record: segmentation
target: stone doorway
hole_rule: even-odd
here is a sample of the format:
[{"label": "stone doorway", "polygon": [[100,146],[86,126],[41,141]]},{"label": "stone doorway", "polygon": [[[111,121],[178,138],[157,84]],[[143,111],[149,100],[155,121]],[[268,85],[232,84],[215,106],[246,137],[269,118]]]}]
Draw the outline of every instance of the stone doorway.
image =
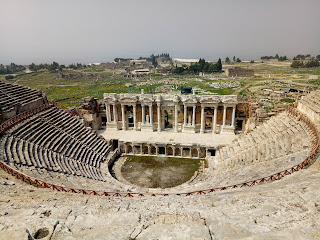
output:
[{"label": "stone doorway", "polygon": [[131,130],[134,126],[133,109],[133,107],[131,106],[126,106],[126,112],[127,122],[128,128],[131,128]]},{"label": "stone doorway", "polygon": [[165,130],[169,130],[173,129],[173,119],[174,121],[173,117],[174,118],[173,114],[173,110],[164,110],[164,128]]},{"label": "stone doorway", "polygon": [[159,154],[161,155],[165,155],[165,147],[159,147]]},{"label": "stone doorway", "polygon": [[214,149],[208,149],[208,154],[209,152],[210,156],[215,156],[216,150]]},{"label": "stone doorway", "polygon": [[213,117],[211,116],[206,116],[205,121],[205,130],[208,131],[212,131],[213,127]]},{"label": "stone doorway", "polygon": [[237,131],[242,131],[243,127],[243,120],[236,120],[236,124],[235,129]]},{"label": "stone doorway", "polygon": [[168,147],[167,150],[167,155],[169,156],[173,156],[173,148],[172,147]]}]

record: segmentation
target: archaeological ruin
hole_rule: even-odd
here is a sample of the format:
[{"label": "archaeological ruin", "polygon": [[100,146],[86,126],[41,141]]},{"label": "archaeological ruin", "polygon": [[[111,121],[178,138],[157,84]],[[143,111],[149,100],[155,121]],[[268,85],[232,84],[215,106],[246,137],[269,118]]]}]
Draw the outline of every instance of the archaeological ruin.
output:
[{"label": "archaeological ruin", "polygon": [[[87,98],[80,114],[67,113],[48,100],[41,92],[17,85],[0,82],[1,143],[0,154],[0,167],[8,173],[29,184],[42,188],[49,188],[53,190],[107,196],[129,196],[184,195],[201,194],[246,186],[253,186],[260,183],[278,180],[312,164],[319,149],[319,135],[316,127],[319,123],[320,91],[312,92],[301,99],[296,106],[287,106],[285,110],[271,117],[258,121],[259,111],[252,113],[251,102],[245,102],[233,95],[223,95],[143,94],[125,94],[105,93],[102,103],[93,98]],[[188,159],[203,159],[203,164],[190,180],[177,186],[166,188],[147,188],[121,181],[121,176],[115,176],[112,167],[119,158],[126,155],[169,157],[178,157]]]},{"label": "archaeological ruin", "polygon": [[233,67],[235,68],[227,68],[225,72],[226,74],[226,76],[231,77],[250,77],[254,76],[254,70],[250,69],[248,69],[237,67]]}]

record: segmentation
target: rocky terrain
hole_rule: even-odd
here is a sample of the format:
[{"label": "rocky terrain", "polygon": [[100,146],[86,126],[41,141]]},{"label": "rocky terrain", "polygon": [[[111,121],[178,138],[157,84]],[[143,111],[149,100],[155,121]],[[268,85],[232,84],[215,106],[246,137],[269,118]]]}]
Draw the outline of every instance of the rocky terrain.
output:
[{"label": "rocky terrain", "polygon": [[38,189],[21,182],[0,170],[0,233],[1,239],[144,239],[316,239],[320,239],[320,167],[319,159],[311,167],[295,173],[278,181],[240,189],[218,192],[210,194],[186,197],[179,196],[155,197],[136,197],[132,198],[116,197],[100,197],[57,192],[47,189]]}]

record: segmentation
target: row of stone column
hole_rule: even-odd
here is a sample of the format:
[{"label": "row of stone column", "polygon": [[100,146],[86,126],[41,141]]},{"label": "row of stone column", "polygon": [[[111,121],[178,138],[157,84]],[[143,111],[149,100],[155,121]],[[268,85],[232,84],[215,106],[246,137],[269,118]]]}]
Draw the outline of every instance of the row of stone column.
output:
[{"label": "row of stone column", "polygon": [[[190,125],[195,126],[195,122],[196,110],[196,106],[192,106],[193,108],[192,117],[192,121],[191,125],[189,122]],[[188,106],[184,105],[184,125],[185,125],[189,124],[187,122],[187,110]]]},{"label": "row of stone column", "polygon": [[142,124],[153,124],[153,109],[152,104],[148,105],[149,109],[149,123],[146,119],[146,115],[145,110],[146,105],[142,104],[141,107],[142,105]]},{"label": "row of stone column", "polygon": [[[204,108],[206,107],[202,106],[201,107],[201,122],[200,133],[204,133],[205,127],[205,123]],[[217,118],[218,112],[217,114],[218,106],[214,106],[214,115],[213,128],[213,132],[215,132],[217,125]],[[227,107],[229,106],[224,106],[223,113],[223,127],[227,126],[226,125],[226,115]],[[234,127],[235,121],[235,114],[236,106],[233,106],[232,117],[232,119],[231,126]]]},{"label": "row of stone column", "polygon": [[[152,104],[148,105],[149,109],[149,122],[146,122],[146,114],[145,109],[146,105],[142,103],[142,124],[153,124],[153,108]],[[204,133],[205,127],[205,117],[204,112],[205,106],[201,106],[201,120],[200,133]],[[161,105],[158,103],[157,105],[158,131],[161,131]],[[177,133],[178,129],[178,108],[179,108],[178,104],[175,104],[175,115],[174,119],[175,119],[174,129]],[[125,104],[121,104],[122,122],[122,129],[126,129],[125,114]],[[214,133],[217,125],[217,110],[218,106],[214,106],[214,112],[213,131]],[[118,120],[117,108],[116,104],[113,104],[113,121],[115,124]],[[138,129],[137,128],[136,117],[136,104],[132,104],[133,108],[133,114],[134,130]],[[110,104],[107,104],[106,114],[107,122],[112,122],[110,107]],[[191,126],[195,126],[196,110],[196,106],[192,106],[193,109],[192,114],[192,121]],[[184,104],[184,126],[188,125],[187,124],[187,110],[188,106]],[[226,125],[226,111],[228,106],[224,106],[223,113],[223,127],[227,126]],[[231,127],[234,127],[235,121],[235,114],[236,106],[233,106]]]}]

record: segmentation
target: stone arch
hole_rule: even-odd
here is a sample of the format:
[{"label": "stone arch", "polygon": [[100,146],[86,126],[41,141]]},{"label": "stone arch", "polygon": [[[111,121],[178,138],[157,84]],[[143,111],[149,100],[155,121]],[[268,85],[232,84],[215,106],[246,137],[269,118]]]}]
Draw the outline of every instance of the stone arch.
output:
[{"label": "stone arch", "polygon": [[128,154],[133,153],[133,149],[131,144],[127,144],[126,146],[127,148],[127,152]]},{"label": "stone arch", "polygon": [[190,157],[190,148],[187,147],[183,147],[182,152],[182,157]]},{"label": "stone arch", "polygon": [[151,147],[150,145],[150,151],[151,155],[156,155],[156,147],[152,145]]},{"label": "stone arch", "polygon": [[198,149],[194,148],[192,148],[191,151],[191,157],[198,157]]},{"label": "stone arch", "polygon": [[173,156],[174,154],[173,155],[174,151],[173,153],[173,147],[169,146],[168,148],[167,146],[167,155],[169,156]]},{"label": "stone arch", "polygon": [[141,154],[141,146],[137,145],[135,146],[133,146],[133,153],[136,154]]},{"label": "stone arch", "polygon": [[176,147],[175,150],[175,156],[181,156],[181,151],[179,147]]},{"label": "stone arch", "polygon": [[148,154],[149,153],[148,150],[149,149],[147,145],[144,145],[143,148],[143,152],[142,150],[143,154]]},{"label": "stone arch", "polygon": [[200,148],[200,155],[199,153],[200,158],[205,158],[206,156],[206,152],[205,148]]}]

